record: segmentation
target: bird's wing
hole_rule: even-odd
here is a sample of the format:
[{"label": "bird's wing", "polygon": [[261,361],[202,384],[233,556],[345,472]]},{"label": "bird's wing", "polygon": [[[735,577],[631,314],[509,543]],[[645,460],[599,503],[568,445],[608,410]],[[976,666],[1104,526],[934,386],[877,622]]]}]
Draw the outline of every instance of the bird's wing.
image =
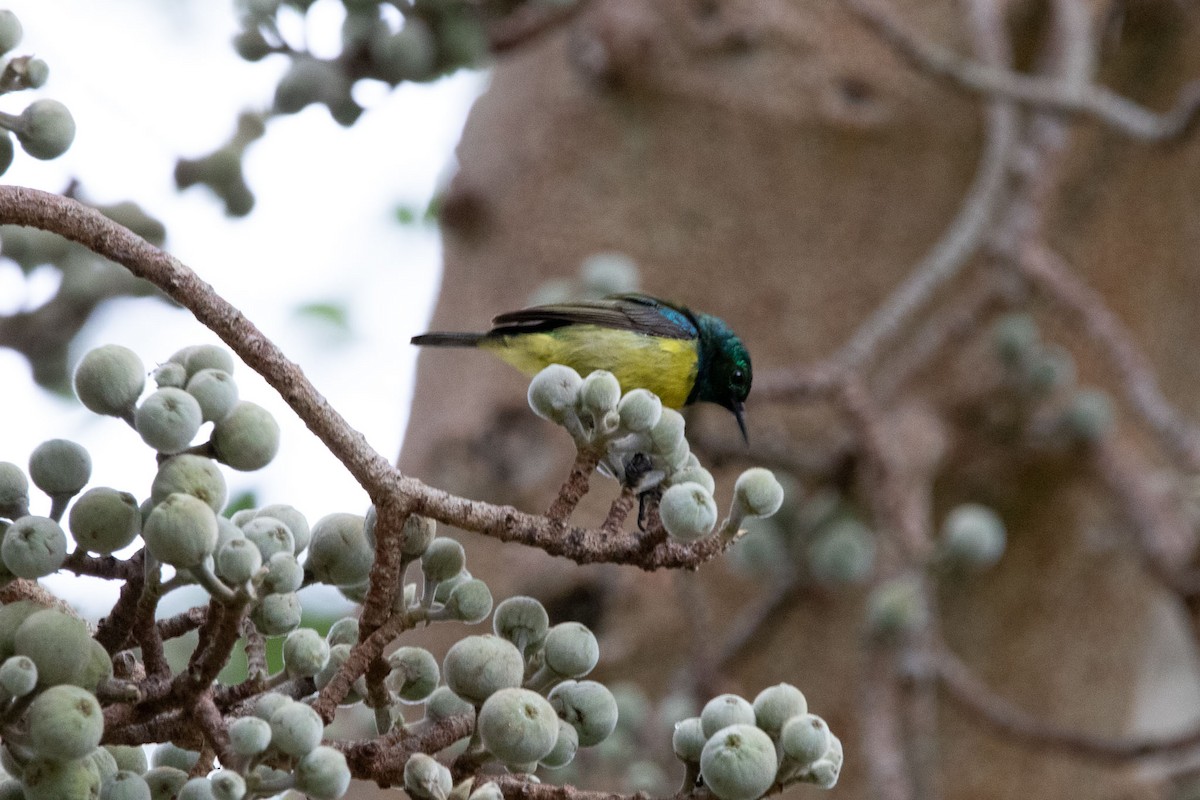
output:
[{"label": "bird's wing", "polygon": [[695,339],[699,334],[693,315],[686,309],[642,294],[622,294],[600,300],[538,306],[502,314],[494,318],[489,337],[548,331],[574,324],[592,325],[621,330],[629,330],[656,336],[679,339]]}]

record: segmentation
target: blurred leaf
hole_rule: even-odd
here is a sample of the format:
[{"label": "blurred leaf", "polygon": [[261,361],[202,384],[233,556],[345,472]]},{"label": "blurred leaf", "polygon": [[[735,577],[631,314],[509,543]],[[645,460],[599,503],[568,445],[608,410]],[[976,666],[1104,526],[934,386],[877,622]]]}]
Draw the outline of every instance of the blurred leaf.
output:
[{"label": "blurred leaf", "polygon": [[243,510],[256,508],[258,504],[256,491],[252,490],[244,490],[231,498],[223,512],[222,512],[225,517],[229,518],[239,511]]},{"label": "blurred leaf", "polygon": [[316,301],[299,306],[294,313],[302,319],[319,322],[346,334],[350,331],[350,313],[348,307],[342,303],[326,301]]}]

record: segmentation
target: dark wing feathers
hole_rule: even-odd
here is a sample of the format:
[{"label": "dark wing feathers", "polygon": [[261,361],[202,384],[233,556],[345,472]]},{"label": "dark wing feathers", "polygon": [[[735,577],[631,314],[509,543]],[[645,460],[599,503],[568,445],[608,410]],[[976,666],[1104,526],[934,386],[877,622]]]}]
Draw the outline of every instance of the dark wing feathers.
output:
[{"label": "dark wing feathers", "polygon": [[642,294],[621,294],[600,300],[538,306],[502,314],[494,318],[489,336],[500,336],[547,331],[573,324],[593,325],[621,330],[630,330],[668,338],[691,339],[698,337],[698,330],[694,316],[686,309]]}]

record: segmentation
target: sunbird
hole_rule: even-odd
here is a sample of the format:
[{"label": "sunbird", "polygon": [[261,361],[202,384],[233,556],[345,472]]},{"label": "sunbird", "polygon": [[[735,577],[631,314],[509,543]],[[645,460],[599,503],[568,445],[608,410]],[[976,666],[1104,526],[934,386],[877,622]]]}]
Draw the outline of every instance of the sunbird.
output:
[{"label": "sunbird", "polygon": [[493,352],[504,361],[531,376],[553,363],[566,365],[585,375],[598,369],[612,372],[625,391],[642,387],[656,394],[666,406],[676,409],[697,402],[713,402],[733,412],[744,440],[749,442],[743,409],[752,381],[751,359],[743,343],[722,319],[646,295],[633,293],[613,295],[600,300],[537,306],[498,315],[487,333],[431,332],[413,337],[411,342],[418,346],[477,347]]}]

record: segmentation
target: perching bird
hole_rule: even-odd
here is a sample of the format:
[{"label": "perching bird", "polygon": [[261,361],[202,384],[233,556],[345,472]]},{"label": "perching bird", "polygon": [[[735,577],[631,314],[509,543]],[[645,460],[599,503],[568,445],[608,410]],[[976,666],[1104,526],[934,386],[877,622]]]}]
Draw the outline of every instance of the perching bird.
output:
[{"label": "perching bird", "polygon": [[492,329],[485,333],[454,333],[432,332],[413,337],[411,343],[422,346],[479,347],[493,352],[509,364],[532,376],[553,362],[571,367],[582,375],[602,369],[612,372],[625,391],[642,387],[656,394],[666,406],[677,409],[698,401],[714,402],[733,412],[744,439],[748,439],[742,407],[751,387],[751,361],[744,344],[722,319],[642,294],[619,294],[600,300],[538,306],[495,316]]}]

